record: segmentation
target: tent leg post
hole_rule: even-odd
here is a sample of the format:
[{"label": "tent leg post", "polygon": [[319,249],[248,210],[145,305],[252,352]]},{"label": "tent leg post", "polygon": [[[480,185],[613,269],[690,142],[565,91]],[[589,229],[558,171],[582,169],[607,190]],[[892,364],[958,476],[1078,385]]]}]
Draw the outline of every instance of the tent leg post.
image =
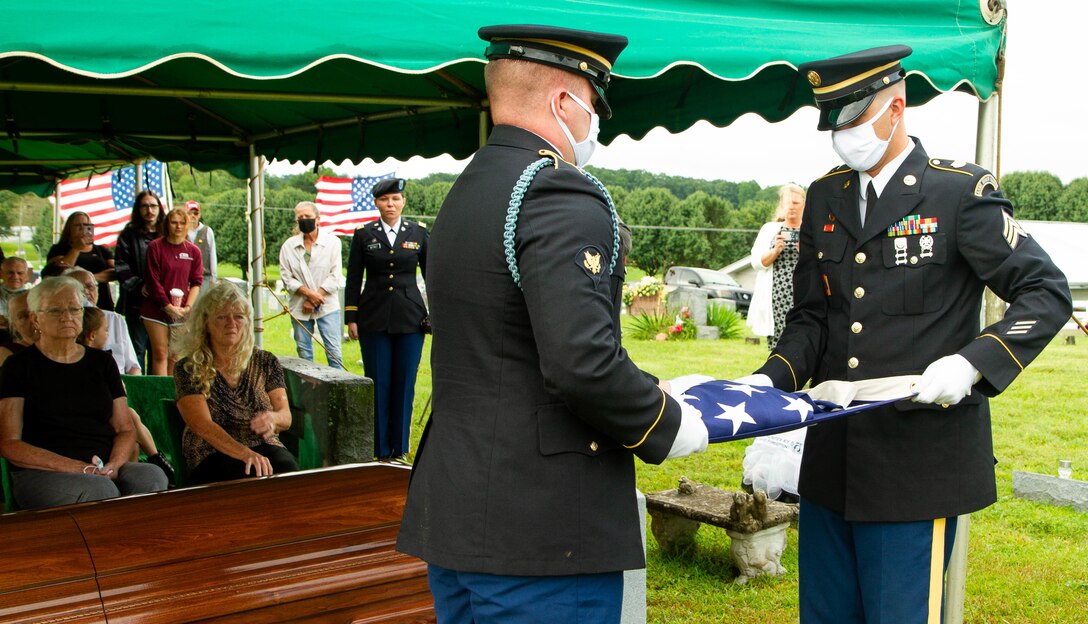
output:
[{"label": "tent leg post", "polygon": [[[967,570],[967,559],[970,523],[970,515],[959,515],[954,544],[946,576],[943,624],[962,624]],[[988,101],[979,103],[977,124],[975,160],[981,166],[991,170],[997,175],[998,155],[999,102],[1000,94],[995,92]],[[984,300],[983,319],[980,319],[980,326],[987,326],[998,319],[990,317],[995,315],[999,318],[1004,311],[990,301],[999,302],[988,290]]]},{"label": "tent leg post", "polygon": [[263,186],[263,156],[257,156],[252,143],[249,147],[250,174],[248,180],[248,199],[247,224],[249,232],[248,257],[249,263],[249,283],[253,308],[254,347],[263,348],[263,328],[264,300],[263,285],[266,279],[263,270],[265,249],[264,239]]}]

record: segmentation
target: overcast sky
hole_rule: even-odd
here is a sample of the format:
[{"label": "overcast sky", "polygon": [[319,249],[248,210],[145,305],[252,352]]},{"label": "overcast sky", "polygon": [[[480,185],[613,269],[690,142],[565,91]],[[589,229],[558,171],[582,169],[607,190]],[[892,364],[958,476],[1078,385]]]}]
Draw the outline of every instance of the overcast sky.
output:
[{"label": "overcast sky", "polygon": [[[1078,43],[1083,41],[1083,4],[1075,0],[1010,0],[1008,38],[1001,141],[1001,172],[1041,170],[1056,174],[1065,183],[1088,174],[1088,140],[1085,74]],[[764,187],[793,181],[805,185],[839,163],[830,145],[830,133],[816,131],[816,108],[806,107],[785,121],[773,125],[754,115],[746,115],[722,130],[702,121],[683,133],[671,134],[658,127],[637,143],[624,136],[599,149],[590,163],[598,167],[637,169],[682,176],[736,181],[755,180]],[[920,139],[931,157],[974,161],[978,101],[958,92],[939,96],[922,107],[911,107],[905,119],[909,133]],[[434,172],[459,173],[466,162],[444,157],[425,159],[416,157],[405,163],[389,160],[376,164],[368,160],[356,167],[347,162],[332,167],[342,175],[375,175],[394,171],[402,177],[415,178]],[[275,163],[270,171],[279,174],[303,170],[308,167]]]}]

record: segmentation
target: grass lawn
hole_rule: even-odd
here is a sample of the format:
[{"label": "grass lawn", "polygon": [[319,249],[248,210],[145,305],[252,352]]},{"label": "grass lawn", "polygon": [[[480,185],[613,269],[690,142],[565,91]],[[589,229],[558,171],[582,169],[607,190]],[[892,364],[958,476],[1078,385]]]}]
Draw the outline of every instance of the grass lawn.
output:
[{"label": "grass lawn", "polygon": [[[1088,355],[1088,338],[1081,333],[1072,347],[1061,336],[1021,375],[1009,390],[991,402],[999,500],[994,506],[972,515],[965,614],[966,623],[988,624],[1084,623],[1088,618],[1088,514],[1020,500],[1012,496],[1012,471],[1017,470],[1056,474],[1058,459],[1073,459],[1074,478],[1088,479],[1088,390],[1082,380]],[[726,531],[708,526],[699,530],[696,551],[680,557],[663,557],[647,528],[648,567],[647,576],[648,620],[657,623],[716,623],[791,624],[797,621],[796,531],[792,529],[783,562],[789,571],[784,577],[754,580],[742,586],[732,583],[736,573],[729,561]],[[690,373],[702,373],[721,378],[733,378],[752,372],[766,357],[766,345],[748,345],[740,340],[678,342],[630,341],[626,345],[635,363],[664,379]],[[681,475],[715,486],[736,490],[741,478],[745,442],[712,445],[706,453],[656,466],[637,463],[638,488],[647,492],[672,488]],[[283,356],[295,354],[286,316],[266,322],[265,348]],[[418,378],[414,422],[419,423],[431,390],[428,337]],[[344,361],[351,372],[362,374],[357,343],[344,343]],[[415,425],[412,436],[416,443],[423,427]]]}]

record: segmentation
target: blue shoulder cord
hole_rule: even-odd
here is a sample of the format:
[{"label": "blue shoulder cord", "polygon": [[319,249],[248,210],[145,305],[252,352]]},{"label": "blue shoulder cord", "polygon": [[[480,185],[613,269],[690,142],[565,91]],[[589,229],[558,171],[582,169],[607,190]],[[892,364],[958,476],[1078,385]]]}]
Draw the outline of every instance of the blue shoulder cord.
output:
[{"label": "blue shoulder cord", "polygon": [[[518,219],[523,198],[530,184],[540,170],[553,163],[558,167],[557,161],[550,157],[543,157],[527,166],[519,178],[512,191],[504,227],[504,247],[507,264],[516,285],[521,289],[521,278],[515,251],[515,237]],[[613,201],[610,194],[601,182],[591,174],[582,170],[578,170],[602,192],[606,200],[610,213],[612,223],[613,243],[613,251],[609,266],[609,274],[611,275],[618,260],[619,246],[618,218]]]}]

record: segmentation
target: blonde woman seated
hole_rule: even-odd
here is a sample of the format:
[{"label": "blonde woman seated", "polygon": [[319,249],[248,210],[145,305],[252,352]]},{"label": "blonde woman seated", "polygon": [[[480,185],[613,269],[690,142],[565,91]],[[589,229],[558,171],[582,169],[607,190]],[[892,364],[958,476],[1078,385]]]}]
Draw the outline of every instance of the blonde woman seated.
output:
[{"label": "blonde woman seated", "polygon": [[289,410],[282,366],[273,354],[254,348],[251,304],[243,291],[229,282],[223,281],[215,284],[196,302],[186,327],[177,344],[178,362],[175,368],[177,406],[186,424],[182,445],[192,485],[255,476],[263,476],[298,470],[296,461],[279,439],[278,433],[290,427],[292,418]]},{"label": "blonde woman seated", "polygon": [[13,495],[23,509],[104,499],[126,494],[150,492],[167,489],[167,477],[157,466],[129,461],[136,440],[120,375],[109,354],[77,344],[76,339],[82,328],[83,307],[80,283],[68,277],[56,277],[43,280],[29,294],[30,322],[41,333],[35,344],[7,359],[0,380],[0,452],[13,466]]}]

